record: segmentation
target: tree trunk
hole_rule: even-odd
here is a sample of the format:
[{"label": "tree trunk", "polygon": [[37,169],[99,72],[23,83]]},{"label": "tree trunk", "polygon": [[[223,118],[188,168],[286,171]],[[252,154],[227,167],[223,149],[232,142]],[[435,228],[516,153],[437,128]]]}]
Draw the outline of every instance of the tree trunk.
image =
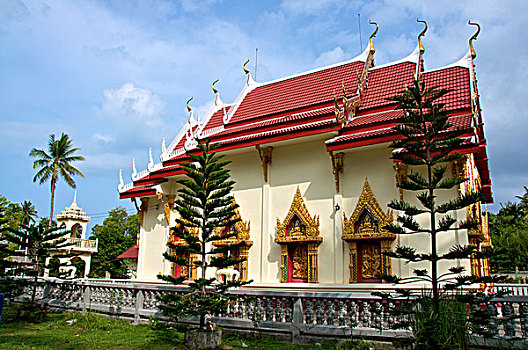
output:
[{"label": "tree trunk", "polygon": [[48,222],[48,226],[51,228],[52,224],[54,207],[54,199],[55,185],[55,181],[52,177],[50,189],[51,195],[50,210],[50,214]]}]

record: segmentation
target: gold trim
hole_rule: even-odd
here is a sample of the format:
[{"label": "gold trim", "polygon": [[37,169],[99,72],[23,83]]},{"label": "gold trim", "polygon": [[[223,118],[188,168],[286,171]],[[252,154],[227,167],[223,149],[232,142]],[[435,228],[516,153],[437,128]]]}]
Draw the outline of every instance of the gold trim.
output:
[{"label": "gold trim", "polygon": [[376,27],[375,31],[372,33],[369,39],[369,45],[370,51],[373,55],[375,53],[375,49],[373,43],[372,38],[376,37],[376,35],[379,29],[379,27],[378,23],[374,22],[370,20],[369,19],[369,24],[375,25]]},{"label": "gold trim", "polygon": [[399,192],[399,197],[400,201],[403,201],[403,197],[404,193],[403,189],[398,187],[402,182],[407,180],[407,175],[408,165],[401,162],[394,162],[393,168],[395,171],[395,176],[396,184],[398,188]]},{"label": "gold trim", "polygon": [[[365,179],[363,189],[355,209],[349,219],[346,218],[346,214],[344,214],[344,226],[342,239],[346,241],[350,241],[368,239],[387,239],[394,240],[397,236],[383,228],[385,226],[393,222],[393,215],[391,210],[389,209],[386,214],[382,210],[369,185],[368,179]],[[372,217],[369,223],[359,223],[360,220],[365,212],[370,213]]]},{"label": "gold trim", "polygon": [[303,244],[307,245],[308,256],[307,267],[308,274],[307,279],[308,283],[318,283],[318,247],[322,242],[323,238],[319,236],[319,218],[317,214],[312,218],[308,211],[301,193],[298,186],[288,213],[282,223],[277,217],[277,236],[274,241],[281,245],[281,282],[287,282],[288,274],[288,245]]},{"label": "gold trim", "polygon": [[475,59],[477,55],[474,49],[472,41],[475,40],[477,40],[477,38],[480,32],[481,28],[479,24],[474,22],[471,22],[469,19],[468,24],[471,25],[478,27],[477,28],[477,30],[469,40],[470,51],[471,53],[472,59]]},{"label": "gold trim", "polygon": [[425,36],[425,34],[428,29],[428,24],[426,21],[418,19],[417,17],[417,22],[426,24],[425,25],[425,26],[421,33],[418,35],[418,39],[420,54],[423,55],[425,51],[425,49],[422,43],[421,38],[421,37]]},{"label": "gold trim", "polygon": [[332,165],[332,172],[333,172],[336,191],[336,193],[340,193],[339,173],[343,173],[344,159],[344,153],[342,152],[336,153],[334,154],[331,150],[329,153],[331,159]]},{"label": "gold trim", "polygon": [[[298,186],[293,200],[288,213],[282,223],[280,221],[277,217],[277,237],[274,242],[280,243],[303,242],[318,242],[322,241],[322,237],[319,236],[319,218],[317,214],[312,218],[309,213],[299,188]],[[296,215],[305,227],[298,230],[292,229],[291,234],[287,229]]]},{"label": "gold trim", "polygon": [[261,165],[263,173],[264,181],[264,182],[268,182],[268,168],[272,163],[272,155],[273,147],[270,146],[261,148],[259,145],[255,146],[259,154],[259,157],[261,161]]},{"label": "gold trim", "polygon": [[346,214],[344,214],[344,225],[342,239],[349,243],[349,249],[350,261],[349,268],[350,272],[349,283],[358,283],[359,271],[362,267],[359,260],[358,248],[357,243],[366,240],[380,241],[380,268],[382,273],[387,274],[391,274],[391,259],[383,253],[391,251],[391,245],[396,235],[383,228],[384,226],[393,223],[393,215],[390,208],[385,215],[371,189],[367,179],[365,179],[364,186],[355,209],[349,219],[346,218]]},{"label": "gold trim", "polygon": [[[249,250],[253,244],[253,241],[250,241],[250,221],[243,222],[238,208],[233,211],[235,212],[234,219],[241,219],[233,225],[234,229],[237,233],[236,238],[235,236],[217,241],[212,242],[212,245],[216,246],[229,245],[243,243],[243,245],[237,249],[238,258],[242,258],[247,259],[240,263],[238,267],[240,274],[240,281],[248,281],[248,260]],[[227,227],[215,227],[215,235],[220,236]],[[233,198],[233,203],[236,204],[234,197]]]},{"label": "gold trim", "polygon": [[157,196],[160,201],[163,205],[164,216],[165,216],[168,225],[170,225],[170,216],[171,212],[174,208],[175,195],[166,195],[167,199],[166,203],[163,199],[163,194],[158,192]]},{"label": "gold trim", "polygon": [[218,77],[212,84],[212,89],[215,95],[215,107],[218,104],[219,100],[219,93],[218,89],[215,88],[215,84],[219,81]]},{"label": "gold trim", "polygon": [[247,76],[247,80],[246,84],[249,85],[249,81],[251,77],[251,73],[250,72],[246,67],[246,66],[250,61],[249,57],[246,62],[242,65],[244,66],[242,67],[244,72]]}]

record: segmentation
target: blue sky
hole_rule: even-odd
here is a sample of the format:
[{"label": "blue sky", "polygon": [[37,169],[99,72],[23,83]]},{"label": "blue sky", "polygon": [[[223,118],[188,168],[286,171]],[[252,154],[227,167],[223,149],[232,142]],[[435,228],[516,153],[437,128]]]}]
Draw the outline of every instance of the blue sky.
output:
[{"label": "blue sky", "polygon": [[[426,69],[433,69],[457,61],[468,49],[467,41],[475,29],[466,24],[469,19],[481,23],[482,31],[475,45],[477,53],[476,65],[496,204],[490,207],[494,211],[503,203],[523,193],[522,185],[528,185],[527,129],[528,123],[526,107],[528,68],[528,39],[524,33],[528,17],[528,1],[354,1],[332,0],[232,1],[213,0],[149,1],[38,1],[2,0],[0,4],[0,145],[0,194],[15,202],[31,199],[41,216],[49,214],[49,186],[33,184],[32,160],[27,156],[32,147],[45,148],[50,133],[68,132],[87,160],[77,165],[87,178],[78,178],[78,204],[93,218],[92,224],[100,222],[109,209],[121,205],[132,211],[130,201],[119,200],[116,188],[119,168],[123,168],[125,182],[129,181],[132,157],[136,159],[138,172],[148,165],[148,149],[152,146],[154,158],[159,157],[162,137],[170,143],[187,119],[185,100],[194,95],[192,106],[202,117],[214,99],[209,85],[217,78],[222,101],[233,102],[246,81],[241,66],[248,57],[253,61],[248,65],[254,73],[255,50],[258,46],[257,81],[266,81],[349,59],[360,53],[360,45],[357,13],[361,14],[363,48],[372,29],[367,23],[370,18],[381,25],[375,43],[377,65],[397,60],[413,51],[422,25],[416,23],[416,16],[429,21],[429,29],[424,40]],[[56,213],[71,203],[74,192],[61,182],[56,193]]]}]

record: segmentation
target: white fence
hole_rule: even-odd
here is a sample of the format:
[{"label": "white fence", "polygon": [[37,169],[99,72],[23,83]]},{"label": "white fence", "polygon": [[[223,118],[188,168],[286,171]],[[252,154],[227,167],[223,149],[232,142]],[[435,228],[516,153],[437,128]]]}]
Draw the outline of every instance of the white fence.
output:
[{"label": "white fence", "polygon": [[[317,291],[281,291],[257,290],[248,288],[230,292],[237,298],[228,304],[225,314],[215,318],[214,322],[223,327],[251,330],[267,331],[292,335],[292,340],[306,336],[346,337],[359,336],[365,338],[392,339],[409,335],[409,331],[395,329],[394,325],[409,316],[396,316],[390,310],[398,307],[411,308],[411,302],[407,300],[389,302],[365,293]],[[121,317],[133,319],[137,323],[153,318],[164,318],[158,308],[159,303],[157,296],[169,292],[186,293],[188,288],[157,284],[135,284],[125,280],[86,280],[62,281],[54,280],[38,288],[37,298],[50,306],[70,309],[89,310]],[[500,284],[494,288],[517,290],[517,294],[494,300],[490,303],[478,307],[486,307],[491,314],[491,322],[489,329],[496,339],[528,339],[528,297],[519,293],[527,290],[515,285]],[[193,324],[197,319],[190,318],[183,321]]]}]

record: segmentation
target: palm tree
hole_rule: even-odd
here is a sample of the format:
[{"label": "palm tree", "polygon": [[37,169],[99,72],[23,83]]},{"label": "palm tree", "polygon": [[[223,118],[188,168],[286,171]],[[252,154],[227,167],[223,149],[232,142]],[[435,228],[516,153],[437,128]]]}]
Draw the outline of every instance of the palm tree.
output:
[{"label": "palm tree", "polygon": [[32,201],[24,201],[20,206],[21,210],[19,211],[21,212],[20,223],[27,226],[31,224],[32,223],[36,223],[36,218],[38,217],[37,212],[34,206],[31,202]]},{"label": "palm tree", "polygon": [[36,158],[33,164],[34,169],[39,169],[33,179],[33,183],[39,180],[40,185],[50,179],[50,187],[51,197],[49,223],[50,228],[53,219],[54,199],[56,183],[61,176],[71,188],[75,189],[76,185],[72,176],[77,175],[84,176],[80,171],[71,164],[72,162],[85,160],[83,156],[74,155],[80,148],[73,148],[72,141],[67,134],[63,133],[57,141],[55,138],[55,134],[51,134],[48,143],[48,152],[40,149],[33,148],[29,153],[30,157]]}]

